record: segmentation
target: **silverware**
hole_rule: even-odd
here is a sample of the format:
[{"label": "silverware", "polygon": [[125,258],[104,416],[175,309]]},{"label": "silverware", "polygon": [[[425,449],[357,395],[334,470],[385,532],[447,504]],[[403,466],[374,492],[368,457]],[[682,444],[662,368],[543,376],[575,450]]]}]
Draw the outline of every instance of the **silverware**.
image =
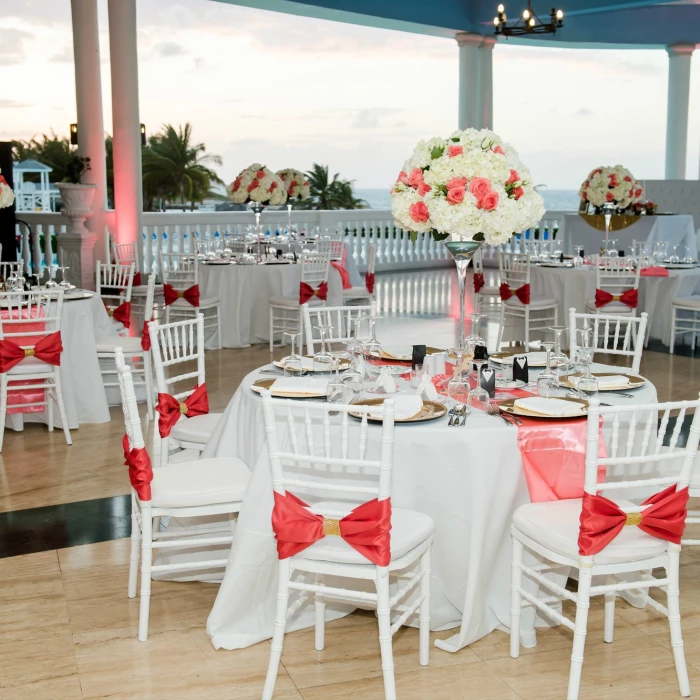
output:
[{"label": "silverware", "polygon": [[466,404],[458,403],[454,408],[453,421],[451,424],[454,426],[459,426],[464,425],[466,418]]},{"label": "silverware", "polygon": [[612,394],[627,398],[634,398],[634,395],[626,393],[615,391],[609,391],[611,392],[606,392],[604,393]]},{"label": "silverware", "polygon": [[448,415],[449,416],[448,427],[453,425],[454,417],[454,407],[453,407],[448,410],[447,416]]}]

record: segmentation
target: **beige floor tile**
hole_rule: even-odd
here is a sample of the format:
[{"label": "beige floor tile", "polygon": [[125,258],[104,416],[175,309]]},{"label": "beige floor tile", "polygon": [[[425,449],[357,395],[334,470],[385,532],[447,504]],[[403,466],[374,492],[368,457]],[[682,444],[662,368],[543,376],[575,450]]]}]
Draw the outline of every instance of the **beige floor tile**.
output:
[{"label": "beige floor tile", "polygon": [[41,597],[20,599],[11,604],[0,604],[0,644],[39,638],[45,635],[53,635],[70,634],[70,629],[67,606],[64,596],[60,593]]},{"label": "beige floor tile", "polygon": [[69,676],[45,679],[23,685],[4,688],[0,688],[0,700],[83,700],[80,679],[77,673]]}]

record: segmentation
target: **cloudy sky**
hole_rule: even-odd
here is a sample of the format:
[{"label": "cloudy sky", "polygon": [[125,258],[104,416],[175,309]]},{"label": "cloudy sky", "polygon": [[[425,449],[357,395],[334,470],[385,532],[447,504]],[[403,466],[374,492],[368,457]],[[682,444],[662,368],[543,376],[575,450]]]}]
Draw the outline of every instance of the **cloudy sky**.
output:
[{"label": "cloudy sky", "polygon": [[[314,161],[326,164],[363,187],[388,187],[418,139],[448,133],[456,127],[458,82],[457,47],[453,40],[342,24],[251,9],[207,0],[138,0],[141,119],[151,133],[165,123],[192,122],[196,139],[224,158],[221,176],[228,181],[253,160],[277,169],[288,166],[307,170]],[[560,189],[576,188],[591,168],[603,164],[625,163],[639,179],[663,177],[666,109],[667,59],[665,51],[537,49],[498,44],[494,56],[494,129],[519,149],[536,182]],[[74,80],[69,0],[16,0],[5,3],[0,21],[0,139],[26,138],[52,129],[66,135],[69,123],[75,120]],[[697,178],[700,158],[700,58],[694,56],[687,177]],[[106,0],[99,0],[105,129],[111,131],[110,76]]]}]

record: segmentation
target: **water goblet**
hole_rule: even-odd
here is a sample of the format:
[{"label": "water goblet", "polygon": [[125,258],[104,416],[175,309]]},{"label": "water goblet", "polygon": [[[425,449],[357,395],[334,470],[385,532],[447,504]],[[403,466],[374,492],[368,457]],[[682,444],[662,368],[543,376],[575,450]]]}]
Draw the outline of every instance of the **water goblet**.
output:
[{"label": "water goblet", "polygon": [[319,332],[321,343],[321,349],[313,355],[313,365],[314,373],[321,374],[328,374],[332,371],[333,365],[333,357],[328,350],[326,346],[326,335],[329,327],[320,325],[316,327]]},{"label": "water goblet", "polygon": [[361,347],[355,339],[351,339],[345,343],[347,350],[346,354],[351,360],[349,367],[342,373],[341,377],[346,386],[355,394],[361,393],[363,386],[363,373],[360,368],[359,363]]},{"label": "water goblet", "polygon": [[473,348],[479,345],[486,345],[486,341],[479,333],[479,325],[480,319],[486,316],[486,314],[476,313],[471,314],[467,314],[467,317],[471,320],[470,333],[465,339],[465,347],[469,347],[470,343]]},{"label": "water goblet", "polygon": [[565,373],[569,367],[569,357],[562,351],[561,338],[561,334],[569,328],[566,326],[554,326],[549,328],[554,334],[555,338],[553,352],[550,359],[550,366],[560,374]]},{"label": "water goblet", "polygon": [[672,245],[672,251],[668,259],[669,264],[678,264],[680,261],[677,251],[679,246],[677,243]]},{"label": "water goblet", "polygon": [[301,376],[303,373],[303,360],[301,356],[295,352],[295,346],[297,338],[299,338],[301,334],[298,332],[285,332],[284,335],[290,338],[291,346],[291,353],[281,360],[285,376]]},{"label": "water goblet", "polygon": [[58,285],[66,290],[72,286],[66,277],[66,271],[70,269],[69,267],[64,264],[57,266],[57,270],[61,270],[61,281]]},{"label": "water goblet", "polygon": [[465,357],[463,348],[456,348],[450,352],[456,356],[456,362],[454,366],[453,374],[447,386],[447,395],[452,409],[458,406],[466,406],[470,387],[468,378],[462,369]]},{"label": "water goblet", "polygon": [[371,337],[363,344],[363,348],[365,356],[376,360],[381,359],[382,347],[382,343],[376,339],[376,323],[377,319],[372,318],[369,320],[370,326]]},{"label": "water goblet", "polygon": [[[345,403],[346,385],[339,371],[342,353],[334,353],[332,357],[335,374],[332,375],[327,385],[326,396],[328,403]],[[332,413],[329,415],[337,415],[337,413]]]},{"label": "water goblet", "polygon": [[551,360],[551,354],[555,343],[551,341],[542,341],[541,346],[546,350],[547,356],[545,369],[537,376],[537,392],[539,396],[546,398],[553,396],[559,384],[558,374],[552,369]]},{"label": "water goblet", "polygon": [[481,371],[483,366],[487,365],[488,361],[483,359],[474,359],[473,364],[475,368],[476,376],[476,383],[474,388],[469,391],[467,403],[469,408],[478,408],[487,413],[490,402],[490,397],[488,392],[481,387]]}]

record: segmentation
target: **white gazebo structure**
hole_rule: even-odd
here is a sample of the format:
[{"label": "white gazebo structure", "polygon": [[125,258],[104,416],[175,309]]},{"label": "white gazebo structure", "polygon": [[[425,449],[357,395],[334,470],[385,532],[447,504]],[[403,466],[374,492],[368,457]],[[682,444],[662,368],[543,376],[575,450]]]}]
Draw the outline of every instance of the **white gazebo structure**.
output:
[{"label": "white gazebo structure", "polygon": [[[43,212],[50,212],[54,210],[54,204],[59,192],[55,189],[52,191],[49,181],[49,174],[54,169],[34,159],[29,159],[13,165],[13,178],[15,186],[16,202],[16,211]],[[39,174],[40,179],[38,183],[24,180],[25,176],[31,174]]]}]

